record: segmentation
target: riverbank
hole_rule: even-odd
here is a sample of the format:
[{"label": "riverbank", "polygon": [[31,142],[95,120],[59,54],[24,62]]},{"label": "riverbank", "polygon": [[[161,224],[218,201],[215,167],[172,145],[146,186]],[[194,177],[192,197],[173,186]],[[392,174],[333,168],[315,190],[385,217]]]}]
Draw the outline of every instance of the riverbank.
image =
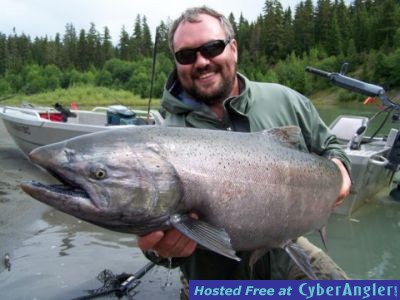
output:
[{"label": "riverbank", "polygon": [[[96,107],[97,106],[105,106],[118,104],[136,108],[148,106],[148,99],[144,99],[126,90],[119,90],[102,87],[87,85],[83,85],[81,86],[71,87],[67,89],[62,89],[60,88],[52,91],[30,95],[18,94],[14,95],[2,100],[0,99],[0,105],[20,106],[22,102],[27,102],[39,106],[54,106],[54,104],[58,102],[63,105],[68,107],[72,103],[77,104],[79,108],[83,109]],[[152,107],[159,107],[159,99],[152,99]]]}]

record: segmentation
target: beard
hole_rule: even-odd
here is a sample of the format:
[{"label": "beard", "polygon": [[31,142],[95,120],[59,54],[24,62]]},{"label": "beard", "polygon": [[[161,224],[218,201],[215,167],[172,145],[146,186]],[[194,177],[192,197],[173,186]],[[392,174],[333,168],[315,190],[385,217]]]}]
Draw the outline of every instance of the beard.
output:
[{"label": "beard", "polygon": [[206,91],[199,87],[194,84],[189,88],[186,89],[189,94],[195,99],[204,103],[210,105],[221,103],[228,98],[231,93],[234,86],[236,75],[236,65],[232,73],[228,71],[223,72],[222,68],[218,66],[213,66],[209,65],[205,67],[206,68],[195,70],[191,77],[198,77],[205,73],[212,71],[220,74],[222,79],[218,84],[216,88],[211,91]]}]

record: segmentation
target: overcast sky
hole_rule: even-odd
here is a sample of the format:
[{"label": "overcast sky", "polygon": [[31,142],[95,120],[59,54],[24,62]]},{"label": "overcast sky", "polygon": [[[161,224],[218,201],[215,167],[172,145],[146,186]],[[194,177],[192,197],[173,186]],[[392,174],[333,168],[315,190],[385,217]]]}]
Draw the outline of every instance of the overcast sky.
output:
[{"label": "overcast sky", "polygon": [[[0,0],[1,13],[0,22],[0,32],[9,35],[15,29],[17,34],[25,33],[33,38],[37,36],[47,36],[54,38],[56,33],[64,34],[66,23],[72,23],[79,34],[80,29],[89,30],[91,21],[95,24],[98,31],[103,32],[104,25],[108,27],[114,42],[117,42],[123,25],[130,34],[132,31],[137,14],[145,15],[153,37],[156,26],[162,21],[176,18],[185,9],[192,6],[207,5],[227,15],[232,12],[238,20],[241,13],[249,21],[254,21],[262,11],[265,0],[215,0],[211,1],[185,0]],[[293,9],[300,0],[280,0],[284,10],[290,5]]]}]

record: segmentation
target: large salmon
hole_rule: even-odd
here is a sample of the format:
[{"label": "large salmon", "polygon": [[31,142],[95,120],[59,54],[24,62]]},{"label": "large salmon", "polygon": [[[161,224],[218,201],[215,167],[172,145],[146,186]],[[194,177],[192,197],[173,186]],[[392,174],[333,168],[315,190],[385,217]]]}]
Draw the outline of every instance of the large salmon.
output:
[{"label": "large salmon", "polygon": [[[154,230],[174,227],[208,249],[235,259],[235,250],[254,250],[255,259],[266,250],[273,248],[284,248],[310,277],[315,278],[301,250],[291,240],[313,230],[321,230],[327,222],[341,186],[341,176],[338,167],[328,159],[299,151],[297,145],[300,140],[300,129],[292,126],[272,129],[256,133],[244,133],[199,129],[139,126],[134,128],[116,130],[85,135],[36,149],[30,155],[31,160],[58,178],[65,185],[49,186],[34,181],[22,183],[23,190],[35,198],[66,213],[108,229],[142,235]],[[199,221],[187,217],[188,212],[196,212],[200,217]]]}]

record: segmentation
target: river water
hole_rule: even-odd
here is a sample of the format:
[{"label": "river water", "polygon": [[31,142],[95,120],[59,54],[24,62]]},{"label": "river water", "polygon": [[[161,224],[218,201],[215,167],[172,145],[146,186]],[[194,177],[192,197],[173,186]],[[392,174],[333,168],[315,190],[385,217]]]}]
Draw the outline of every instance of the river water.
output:
[{"label": "river water", "polygon": [[[50,182],[54,180],[30,163],[16,147],[6,132],[2,122],[0,120],[0,299],[70,299],[86,295],[88,290],[101,288],[104,284],[95,277],[104,270],[110,270],[113,274],[134,273],[148,263],[136,245],[136,238],[132,235],[122,234],[102,229],[55,210],[29,197],[20,190],[19,185],[20,181],[33,179]],[[164,267],[156,267],[143,277],[140,284],[134,289],[138,292],[136,299],[179,299],[180,283],[177,269],[171,272]],[[10,270],[2,262],[7,254],[10,258]]]},{"label": "river water", "polygon": [[[27,160],[16,148],[5,131],[0,121],[0,262],[7,253],[11,264],[10,271],[1,262],[0,267],[0,299],[69,299],[85,295],[86,290],[101,287],[102,283],[95,277],[106,268],[115,274],[124,273],[134,273],[148,262],[137,247],[135,239],[132,235],[120,234],[96,227],[54,210],[32,199],[20,191],[18,184],[23,180],[34,179],[52,181],[47,175],[30,164]],[[365,205],[350,217],[333,215],[328,224],[328,253],[348,274],[351,278],[366,279],[399,279],[400,257],[400,205],[388,196],[389,188],[379,194],[374,201]],[[179,299],[179,274],[175,269],[171,274],[166,268],[156,267],[147,274],[136,288],[138,299]],[[352,107],[340,110],[328,108],[319,108],[322,117],[329,123],[339,114],[351,114],[362,109]],[[316,234],[310,234],[309,238],[322,247],[320,240]],[[362,110],[365,115],[372,115],[373,109]]]}]

